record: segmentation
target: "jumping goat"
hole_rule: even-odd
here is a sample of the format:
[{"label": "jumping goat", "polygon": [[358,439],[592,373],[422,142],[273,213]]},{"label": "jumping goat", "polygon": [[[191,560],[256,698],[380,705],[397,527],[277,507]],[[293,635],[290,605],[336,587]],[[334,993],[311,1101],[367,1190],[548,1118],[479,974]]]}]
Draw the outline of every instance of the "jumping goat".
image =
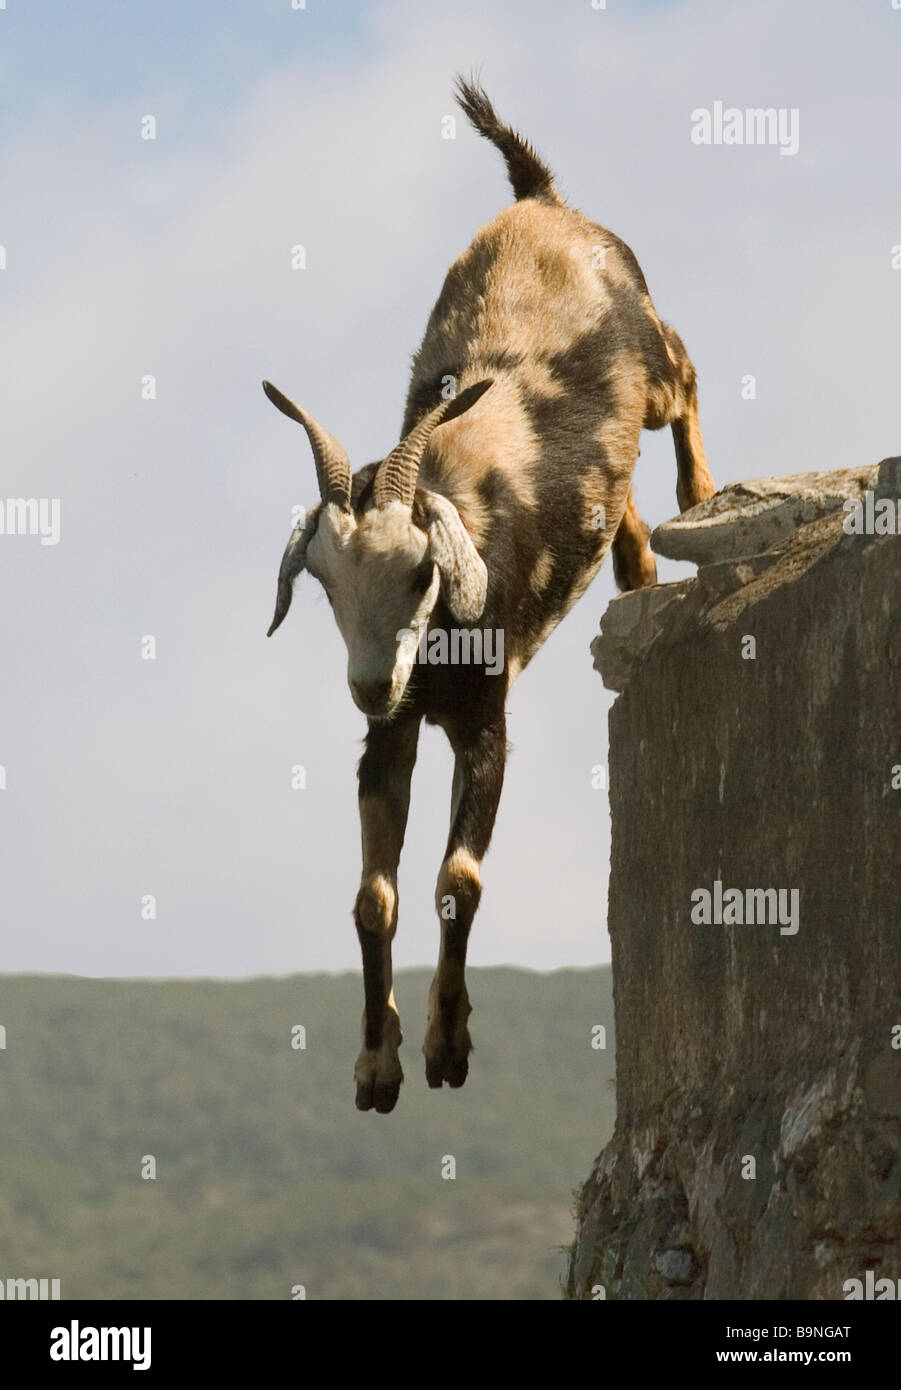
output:
[{"label": "jumping goat", "polygon": [[[673,428],[681,510],[713,495],[698,419],[696,373],[677,333],[657,315],[635,255],[619,238],[567,205],[536,150],[499,119],[481,87],[458,77],[456,99],[477,131],[497,146],[505,160],[516,201],[482,229],[448,273],[414,360],[400,442],[385,459],[352,473],[347,453],[332,435],[267,381],[263,387],[276,408],[304,427],[313,451],[321,499],[292,534],[281,564],[272,634],[288,613],[294,578],[304,569],[323,585],[347,647],[349,690],[369,724],[358,774],[363,867],[353,914],[362,950],[365,1001],[362,1048],[355,1066],[356,1106],[386,1114],[395,1107],[403,1075],[398,1055],[402,1034],[392,987],[391,947],[398,916],[397,873],[408,813],[411,777],[422,719],[445,730],[455,755],[449,835],[435,893],[442,937],[423,1050],[428,1086],[463,1086],[468,1070],[470,1005],[464,975],[468,938],[481,893],[480,864],[489,846],[502,788],[506,754],[505,701],[512,683],[591,582],[612,546],[615,582],[626,590],[656,583],[656,567],[630,486],[642,429]],[[495,636],[493,663],[434,660],[432,642]]]}]

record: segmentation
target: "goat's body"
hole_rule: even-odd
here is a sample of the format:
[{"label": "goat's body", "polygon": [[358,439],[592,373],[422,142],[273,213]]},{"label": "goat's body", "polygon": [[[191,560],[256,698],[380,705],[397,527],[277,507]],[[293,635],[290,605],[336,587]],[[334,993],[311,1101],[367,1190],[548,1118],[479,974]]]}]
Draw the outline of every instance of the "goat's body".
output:
[{"label": "goat's body", "polygon": [[[562,202],[549,171],[528,144],[498,120],[483,92],[463,82],[458,97],[475,126],[503,152],[517,201],[482,229],[449,271],[414,362],[403,426],[404,438],[419,435],[418,472],[411,480],[395,455],[354,475],[345,506],[314,554],[322,582],[348,572],[353,554],[384,549],[369,582],[376,586],[394,553],[394,530],[416,563],[423,532],[442,577],[440,591],[428,591],[427,635],[454,632],[462,611],[479,613],[477,627],[503,640],[503,662],[474,664],[426,661],[405,669],[403,687],[386,716],[371,718],[359,775],[364,868],[354,914],[363,953],[366,1006],[356,1075],[358,1107],[388,1112],[396,1102],[402,1075],[398,1058],[400,1025],[391,987],[391,942],[397,923],[397,869],[405,831],[419,729],[423,718],[444,728],[456,755],[450,831],[436,892],[442,935],[438,968],[430,993],[425,1053],[428,1084],[460,1086],[466,1078],[470,1046],[464,969],[468,937],[480,896],[480,862],[489,845],[501,792],[506,752],[505,700],[509,686],[595,577],[610,547],[619,587],[634,588],[657,581],[647,528],[635,509],[630,487],[642,429],[672,425],[678,465],[677,497],[683,510],[713,493],[698,425],[695,372],[679,338],[657,315],[637,261],[625,243]],[[467,401],[436,429],[448,391]],[[291,599],[283,573],[277,622]],[[309,419],[282,398],[275,403],[310,427]],[[492,384],[488,400],[471,410],[488,378]]]},{"label": "goat's body", "polygon": [[439,401],[450,380],[460,389],[491,376],[491,431],[478,413],[463,415],[435,434],[418,474],[423,487],[444,494],[454,503],[487,566],[490,584],[482,627],[504,629],[508,684],[520,672],[596,576],[613,541],[626,504],[642,427],[657,428],[681,416],[694,389],[693,370],[676,335],[659,320],[634,255],[617,237],[561,203],[528,198],[516,202],[478,232],[470,248],[451,266],[414,363],[402,431],[404,435]]}]

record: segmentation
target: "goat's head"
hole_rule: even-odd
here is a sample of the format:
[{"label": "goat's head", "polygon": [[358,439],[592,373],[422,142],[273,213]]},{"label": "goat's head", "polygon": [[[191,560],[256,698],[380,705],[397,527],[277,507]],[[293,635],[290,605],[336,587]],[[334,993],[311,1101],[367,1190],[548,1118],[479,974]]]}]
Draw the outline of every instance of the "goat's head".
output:
[{"label": "goat's head", "polygon": [[347,454],[335,438],[267,381],[262,386],[275,407],[304,427],[312,447],[321,499],[291,536],[280,567],[276,608],[269,635],[280,625],[290,606],[294,579],[304,568],[323,585],[348,650],[348,682],[356,705],[372,719],[389,719],[400,704],[413,667],[421,634],[440,595],[451,613],[462,625],[476,622],[485,607],[487,571],[453,503],[440,494],[417,488],[419,468],[433,430],[471,408],[492,383],[486,380],[463,390],[431,411],[373,471],[372,506],[353,508],[351,470]]}]

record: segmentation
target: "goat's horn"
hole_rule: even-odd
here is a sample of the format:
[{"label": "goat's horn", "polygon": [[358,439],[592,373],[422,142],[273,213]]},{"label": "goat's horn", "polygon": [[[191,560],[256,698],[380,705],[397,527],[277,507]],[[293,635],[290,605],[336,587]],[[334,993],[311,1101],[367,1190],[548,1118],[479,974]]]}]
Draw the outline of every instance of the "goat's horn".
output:
[{"label": "goat's horn", "polygon": [[422,459],[433,431],[440,425],[468,411],[492,385],[492,380],[485,380],[463,390],[453,398],[443,402],[424,417],[382,462],[375,477],[374,494],[377,507],[381,508],[397,499],[410,508],[414,499],[418,474]]},{"label": "goat's horn", "polygon": [[263,389],[270,401],[284,414],[302,425],[307,433],[313,452],[321,498],[325,502],[333,502],[346,511],[350,509],[351,471],[348,455],[338,441],[313,418],[294,403],[268,381],[262,381]]}]

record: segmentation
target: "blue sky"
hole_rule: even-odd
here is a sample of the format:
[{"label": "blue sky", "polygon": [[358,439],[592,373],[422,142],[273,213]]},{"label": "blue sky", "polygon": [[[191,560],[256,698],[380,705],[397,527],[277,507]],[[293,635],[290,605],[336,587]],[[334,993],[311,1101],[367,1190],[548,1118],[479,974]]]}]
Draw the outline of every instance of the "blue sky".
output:
[{"label": "blue sky", "polygon": [[4,71],[8,95],[19,109],[27,109],[47,99],[88,99],[96,105],[154,95],[165,87],[182,85],[203,90],[205,102],[220,104],[222,111],[248,86],[281,65],[320,63],[351,63],[363,57],[372,47],[374,8],[363,0],[342,0],[339,5],[310,0],[305,10],[292,10],[290,0],[206,0],[75,0],[70,5],[57,0],[8,0],[4,21]]},{"label": "blue sky", "polygon": [[[346,691],[343,648],[322,596],[302,578],[289,619],[271,643],[264,640],[292,506],[315,500],[314,470],[303,442],[261,395],[263,375],[303,403],[345,443],[357,467],[396,443],[409,364],[448,264],[509,198],[500,158],[461,123],[454,141],[440,138],[455,70],[478,66],[498,109],[542,150],[572,202],[630,242],[661,314],[679,329],[701,375],[701,418],[716,482],[871,462],[896,451],[900,279],[890,249],[901,242],[896,96],[901,11],[844,0],[622,4],[423,3],[283,4],[8,3],[0,15],[0,239],[8,259],[0,278],[0,495],[60,498],[61,544],[0,537],[0,739],[4,968],[103,974],[247,974],[358,967],[351,912],[359,871],[354,772],[364,726]],[[591,767],[606,760],[606,695],[587,650],[615,586],[606,569],[515,687],[507,707],[513,749],[471,959],[551,968],[606,959],[607,798],[591,788]],[[438,938],[431,898],[447,828],[451,758],[436,730],[424,736],[401,879],[400,965],[433,961]],[[774,148],[692,146],[689,114],[714,102],[800,109],[800,152],[786,159]],[[675,512],[675,467],[669,435],[645,435],[635,481],[642,511],[653,524]],[[139,902],[149,892],[159,897],[156,921],[141,921]],[[293,764],[307,766],[307,791],[289,789]],[[290,247],[307,246],[307,271],[291,270]],[[157,116],[157,140],[140,140],[140,118]],[[157,660],[140,660],[141,637],[157,636]],[[140,398],[146,373],[159,382],[155,401]],[[756,400],[741,399],[747,373],[759,380]],[[664,580],[691,572],[664,562]]]}]

